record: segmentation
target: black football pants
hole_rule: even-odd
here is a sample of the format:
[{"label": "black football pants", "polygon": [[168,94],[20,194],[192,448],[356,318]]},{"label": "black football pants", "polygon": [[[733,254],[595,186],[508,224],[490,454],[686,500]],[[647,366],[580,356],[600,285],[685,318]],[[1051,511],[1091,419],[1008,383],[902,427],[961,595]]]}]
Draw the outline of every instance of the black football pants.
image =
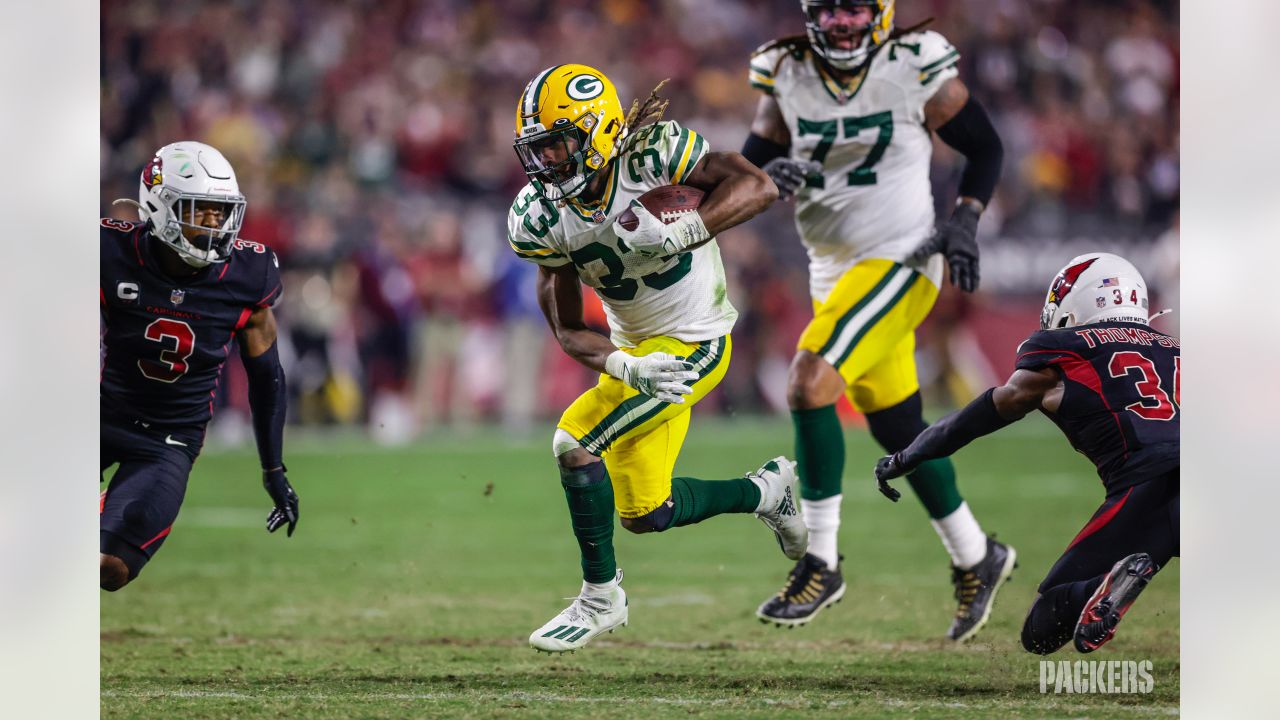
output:
[{"label": "black football pants", "polygon": [[1147,553],[1159,568],[1163,568],[1171,558],[1179,555],[1179,518],[1180,514],[1179,469],[1174,470],[1110,495],[1072,542],[1039,586],[1040,596],[1032,606],[1025,621],[1021,637],[1024,648],[1033,653],[1050,654],[1071,640],[1080,615],[1089,599],[1118,561],[1134,553]]},{"label": "black football pants", "polygon": [[128,566],[130,579],[135,578],[164,542],[182,504],[190,471],[203,443],[204,427],[160,428],[104,415],[100,427],[100,470],[104,472],[114,463],[119,465],[100,501],[100,552],[120,558]]}]

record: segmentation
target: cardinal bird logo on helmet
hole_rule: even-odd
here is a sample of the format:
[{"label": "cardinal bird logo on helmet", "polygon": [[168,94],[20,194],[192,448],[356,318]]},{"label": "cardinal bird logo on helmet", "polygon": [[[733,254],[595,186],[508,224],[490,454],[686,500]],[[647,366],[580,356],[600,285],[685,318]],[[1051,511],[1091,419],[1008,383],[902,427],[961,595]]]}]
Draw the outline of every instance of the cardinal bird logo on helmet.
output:
[{"label": "cardinal bird logo on helmet", "polygon": [[1056,278],[1051,286],[1047,302],[1060,304],[1065,297],[1069,294],[1080,275],[1094,263],[1097,258],[1091,258],[1082,262],[1067,268]]},{"label": "cardinal bird logo on helmet", "polygon": [[162,162],[161,158],[157,156],[144,168],[142,175],[142,181],[145,186],[152,187],[159,185],[163,183]]}]

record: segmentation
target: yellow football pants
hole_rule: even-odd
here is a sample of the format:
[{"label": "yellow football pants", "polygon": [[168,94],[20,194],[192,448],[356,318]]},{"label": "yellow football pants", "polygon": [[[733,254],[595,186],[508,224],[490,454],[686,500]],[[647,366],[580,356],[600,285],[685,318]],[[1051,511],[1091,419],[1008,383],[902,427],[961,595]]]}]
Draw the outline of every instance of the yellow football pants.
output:
[{"label": "yellow football pants", "polygon": [[671,480],[675,462],[688,430],[691,409],[722,380],[728,368],[732,340],[727,336],[699,343],[687,343],[664,335],[644,340],[637,347],[623,350],[637,357],[662,352],[688,359],[700,377],[691,383],[692,393],[684,396],[684,404],[669,404],[641,394],[616,378],[603,373],[597,384],[577,398],[562,415],[558,427],[573,436],[587,451],[603,457],[614,488],[616,508],[622,518],[640,517],[659,507],[671,495]]},{"label": "yellow football pants", "polygon": [[928,314],[938,295],[938,288],[924,275],[900,263],[883,259],[869,259],[858,263],[844,274],[824,301],[814,303],[815,315],[798,341],[798,349],[813,352],[835,367],[845,381],[847,394],[854,407],[863,413],[876,412],[896,405],[918,391],[919,385],[914,357],[915,330]]}]

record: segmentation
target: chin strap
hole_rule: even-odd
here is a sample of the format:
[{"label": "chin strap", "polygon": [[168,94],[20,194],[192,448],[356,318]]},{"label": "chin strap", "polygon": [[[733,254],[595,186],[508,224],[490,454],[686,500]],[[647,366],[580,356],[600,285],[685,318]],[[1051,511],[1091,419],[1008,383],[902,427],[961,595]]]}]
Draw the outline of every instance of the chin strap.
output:
[{"label": "chin strap", "polygon": [[1173,308],[1166,308],[1159,311],[1152,315],[1148,319],[1148,324],[1153,320],[1162,316],[1169,314],[1173,312]]}]

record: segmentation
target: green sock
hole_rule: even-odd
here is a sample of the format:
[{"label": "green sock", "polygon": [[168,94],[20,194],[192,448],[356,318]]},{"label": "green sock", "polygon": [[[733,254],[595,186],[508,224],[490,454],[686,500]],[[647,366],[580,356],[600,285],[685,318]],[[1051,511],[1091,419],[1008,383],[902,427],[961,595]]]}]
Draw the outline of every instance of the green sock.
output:
[{"label": "green sock", "polygon": [[616,574],[616,562],[612,543],[613,529],[614,496],[611,482],[603,461],[575,468],[560,468],[562,484],[569,507],[572,527],[580,548],[583,577],[587,582],[600,583],[612,581]]},{"label": "green sock", "polygon": [[953,464],[949,458],[941,458],[920,464],[916,470],[907,476],[910,485],[926,509],[931,519],[939,519],[948,516],[959,507],[962,501],[956,482],[956,477]]},{"label": "green sock", "polygon": [[691,525],[719,514],[754,512],[759,505],[761,497],[759,488],[748,478],[739,478],[730,480],[708,481],[685,477],[674,477],[672,481],[672,498],[674,502],[673,527]]},{"label": "green sock", "polygon": [[795,410],[791,412],[795,433],[795,443],[802,498],[809,500],[820,500],[840,494],[845,457],[845,446],[843,432],[836,410],[837,406],[833,405],[811,409]]}]

